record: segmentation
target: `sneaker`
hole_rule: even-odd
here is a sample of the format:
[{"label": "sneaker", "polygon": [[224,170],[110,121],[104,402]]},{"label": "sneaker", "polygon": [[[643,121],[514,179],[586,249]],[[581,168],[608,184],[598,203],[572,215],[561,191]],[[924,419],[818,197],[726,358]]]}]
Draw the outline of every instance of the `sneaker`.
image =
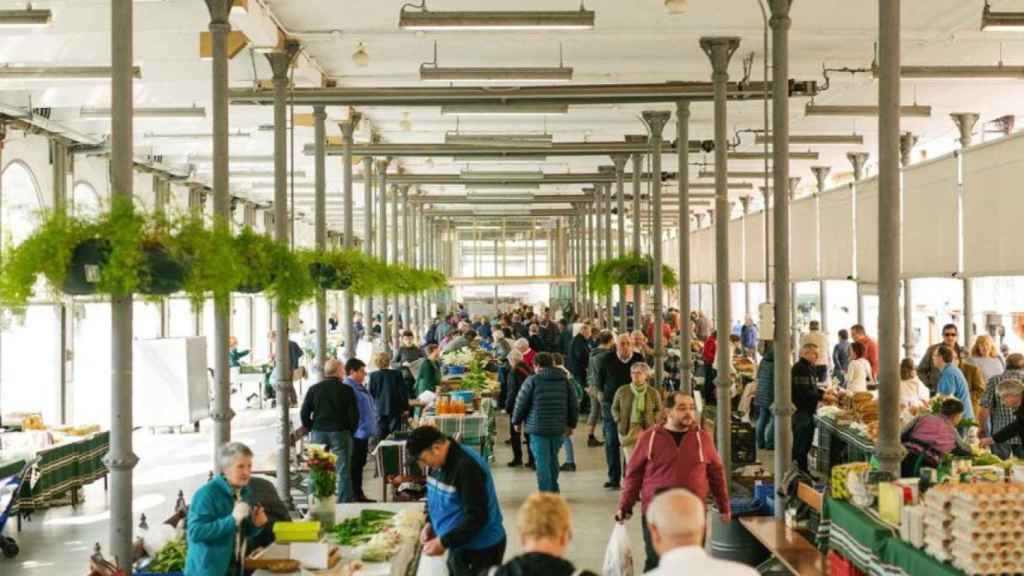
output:
[{"label": "sneaker", "polygon": [[577,469],[576,464],[567,462],[560,466],[559,470],[565,472],[575,472]]},{"label": "sneaker", "polygon": [[604,483],[603,487],[607,489],[619,490],[621,487],[619,483],[609,481],[609,482]]},{"label": "sneaker", "polygon": [[592,435],[588,436],[587,445],[589,447],[599,447],[604,445],[604,442],[596,438],[596,436]]},{"label": "sneaker", "polygon": [[512,460],[514,461],[508,462],[507,466],[511,468],[522,467],[523,465],[522,461],[520,460]]}]

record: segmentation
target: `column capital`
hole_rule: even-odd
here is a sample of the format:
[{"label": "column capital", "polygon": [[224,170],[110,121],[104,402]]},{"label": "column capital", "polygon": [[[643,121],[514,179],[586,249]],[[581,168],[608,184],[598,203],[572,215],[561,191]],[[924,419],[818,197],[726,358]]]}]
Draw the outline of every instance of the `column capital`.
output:
[{"label": "column capital", "polygon": [[732,56],[739,47],[741,39],[738,37],[719,37],[702,37],[699,41],[699,45],[711,61],[713,72],[713,81],[715,75],[724,74],[727,76],[729,62]]},{"label": "column capital", "polygon": [[900,135],[900,162],[903,167],[907,167],[911,162],[911,157],[912,151],[918,140],[918,137],[908,131]]},{"label": "column capital", "polygon": [[326,120],[327,115],[326,113],[326,109],[324,105],[313,105],[313,116],[315,120]]},{"label": "column capital", "polygon": [[967,147],[971,145],[973,138],[973,130],[979,119],[979,114],[975,113],[951,113],[950,117],[960,132],[960,139],[961,147]]},{"label": "column capital", "polygon": [[860,180],[863,176],[863,170],[869,158],[869,154],[865,152],[847,152],[847,158],[853,167],[855,180]]},{"label": "column capital", "polygon": [[818,187],[818,194],[822,193],[826,187],[826,182],[831,170],[831,166],[812,166],[811,170],[815,177]]},{"label": "column capital", "polygon": [[229,15],[234,1],[231,0],[205,0],[211,19],[209,30],[212,32],[217,31],[230,31]]},{"label": "column capital", "polygon": [[677,112],[676,110],[677,120],[688,120],[690,116],[690,101],[686,100],[681,100],[676,102]]},{"label": "column capital", "polygon": [[615,154],[611,156],[611,158],[614,164],[614,168],[617,175],[621,176],[623,174],[625,166],[629,158],[629,154]]},{"label": "column capital", "polygon": [[288,82],[288,73],[295,56],[299,50],[299,45],[295,42],[287,42],[282,50],[276,50],[267,54],[266,57],[271,67],[273,74],[273,79],[275,83],[284,81]]},{"label": "column capital", "polygon": [[391,157],[384,157],[386,158],[377,159],[375,163],[376,165],[376,169],[380,175],[386,173],[386,171],[391,161]]},{"label": "column capital", "polygon": [[797,188],[803,178],[796,176],[789,178],[789,188],[788,192],[789,192],[791,199],[795,195]]},{"label": "column capital", "polygon": [[643,111],[642,116],[643,120],[650,130],[650,139],[651,143],[657,143],[661,141],[664,127],[671,117],[671,113],[667,111]]},{"label": "column capital", "polygon": [[355,124],[352,120],[344,120],[340,122],[339,121],[338,125],[342,133],[344,139],[346,143],[350,143],[354,134]]}]

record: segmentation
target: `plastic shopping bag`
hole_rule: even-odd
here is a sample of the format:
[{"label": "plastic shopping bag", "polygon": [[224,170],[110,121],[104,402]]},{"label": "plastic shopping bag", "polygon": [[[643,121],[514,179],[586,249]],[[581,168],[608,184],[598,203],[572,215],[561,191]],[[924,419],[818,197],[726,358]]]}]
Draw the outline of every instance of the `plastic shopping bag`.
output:
[{"label": "plastic shopping bag", "polygon": [[621,522],[616,522],[608,544],[603,566],[602,576],[633,576],[633,558],[630,538],[627,525]]}]

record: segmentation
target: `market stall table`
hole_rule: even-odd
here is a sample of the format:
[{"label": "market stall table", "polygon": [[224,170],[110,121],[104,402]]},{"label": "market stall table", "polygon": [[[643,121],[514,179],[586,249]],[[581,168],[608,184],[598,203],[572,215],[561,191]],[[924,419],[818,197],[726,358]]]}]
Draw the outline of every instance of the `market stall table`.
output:
[{"label": "market stall table", "polygon": [[818,473],[826,477],[833,466],[849,462],[864,461],[869,461],[875,450],[875,445],[871,440],[845,426],[838,424],[834,419],[825,417],[815,416],[818,437],[816,467]]},{"label": "market stall table", "polygon": [[106,476],[108,472],[103,460],[109,448],[109,432],[99,432],[86,436],[72,439],[64,443],[36,451],[27,461],[32,468],[31,481],[24,484],[19,494],[17,505],[18,511],[23,514],[64,503],[63,495],[70,494],[71,505],[77,504],[76,490]]},{"label": "market stall table", "polygon": [[897,529],[884,523],[874,515],[849,503],[826,497],[818,535],[827,538],[828,547],[845,557],[859,569],[872,576],[964,576],[965,573],[950,564],[939,561],[901,539]]}]

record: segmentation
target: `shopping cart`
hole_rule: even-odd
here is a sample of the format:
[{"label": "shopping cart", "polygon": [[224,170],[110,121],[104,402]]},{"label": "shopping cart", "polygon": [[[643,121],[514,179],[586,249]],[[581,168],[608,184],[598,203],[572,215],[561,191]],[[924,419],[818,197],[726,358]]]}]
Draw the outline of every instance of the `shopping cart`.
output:
[{"label": "shopping cart", "polygon": [[3,531],[9,518],[16,514],[14,510],[18,494],[23,483],[27,481],[31,470],[31,466],[27,461],[22,470],[15,474],[0,479],[0,550],[6,558],[14,558],[19,554],[19,548],[17,542],[12,538],[3,535]]}]

